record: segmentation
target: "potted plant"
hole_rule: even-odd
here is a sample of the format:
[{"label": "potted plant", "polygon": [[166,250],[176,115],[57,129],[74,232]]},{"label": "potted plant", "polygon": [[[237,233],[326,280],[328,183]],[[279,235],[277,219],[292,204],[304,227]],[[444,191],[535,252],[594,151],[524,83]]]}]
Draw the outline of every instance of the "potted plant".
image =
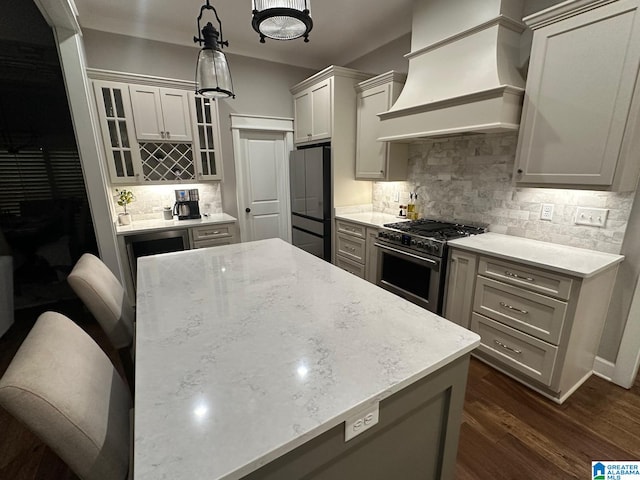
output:
[{"label": "potted plant", "polygon": [[127,205],[136,199],[133,192],[125,189],[120,190],[116,189],[117,205],[124,207],[124,213],[118,213],[118,220],[120,225],[129,225],[131,222],[131,217],[129,212],[127,212]]}]

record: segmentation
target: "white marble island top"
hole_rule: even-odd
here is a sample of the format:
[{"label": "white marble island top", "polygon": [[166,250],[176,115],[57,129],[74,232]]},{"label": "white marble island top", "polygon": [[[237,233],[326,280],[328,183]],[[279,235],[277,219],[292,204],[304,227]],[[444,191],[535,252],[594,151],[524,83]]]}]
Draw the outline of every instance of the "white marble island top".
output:
[{"label": "white marble island top", "polygon": [[221,223],[225,223],[236,222],[236,218],[225,213],[210,214],[199,219],[187,220],[178,220],[176,216],[171,220],[158,219],[144,220],[133,220],[131,224],[127,225],[120,225],[116,222],[115,226],[117,235],[128,235],[153,231],[170,230],[178,228],[189,228],[201,226],[213,225]]},{"label": "white marble island top", "polygon": [[140,258],[138,264],[134,476],[135,480],[182,479],[237,479],[337,425],[362,406],[376,403],[471,351],[479,344],[479,336],[280,240],[261,241]]},{"label": "white marble island top", "polygon": [[624,260],[624,256],[550,243],[509,235],[488,232],[483,234],[448,241],[449,246],[520,262],[533,266],[545,268],[561,273],[587,278],[611,267]]}]

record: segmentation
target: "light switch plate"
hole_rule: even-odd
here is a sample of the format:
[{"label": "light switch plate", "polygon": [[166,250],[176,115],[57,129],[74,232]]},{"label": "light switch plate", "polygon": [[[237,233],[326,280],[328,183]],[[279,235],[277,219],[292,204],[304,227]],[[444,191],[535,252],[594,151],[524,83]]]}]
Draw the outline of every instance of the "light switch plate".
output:
[{"label": "light switch plate", "polygon": [[609,210],[607,209],[596,208],[578,207],[576,213],[575,224],[580,225],[585,225],[590,226],[601,227],[601,228],[605,226]]},{"label": "light switch plate", "polygon": [[355,414],[345,421],[345,442],[346,442],[374,426],[379,422],[379,402],[374,405],[366,408]]}]

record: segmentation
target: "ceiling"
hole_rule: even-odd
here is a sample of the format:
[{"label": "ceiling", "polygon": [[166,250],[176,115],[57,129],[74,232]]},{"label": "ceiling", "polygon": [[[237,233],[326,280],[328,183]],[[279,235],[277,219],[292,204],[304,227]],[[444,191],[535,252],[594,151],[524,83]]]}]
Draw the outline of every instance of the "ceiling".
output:
[{"label": "ceiling", "polygon": [[[278,41],[267,39],[265,44],[260,44],[258,35],[251,27],[252,0],[210,0],[211,5],[215,7],[222,22],[224,38],[229,41],[229,47],[225,52],[320,70],[330,64],[344,65],[411,31],[412,0],[311,0],[310,8],[314,26],[307,44],[301,39],[290,41]],[[84,28],[104,31],[176,44],[194,46],[193,39],[197,29],[196,19],[205,0],[75,0],[79,16],[79,23]],[[205,12],[202,23],[215,20],[212,12]]]}]

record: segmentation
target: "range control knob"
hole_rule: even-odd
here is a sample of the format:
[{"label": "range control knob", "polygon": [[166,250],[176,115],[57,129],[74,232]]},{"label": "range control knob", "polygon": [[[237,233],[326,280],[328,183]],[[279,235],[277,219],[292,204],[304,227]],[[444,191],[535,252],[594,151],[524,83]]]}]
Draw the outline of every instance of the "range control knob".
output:
[{"label": "range control knob", "polygon": [[414,239],[411,239],[411,245],[415,246],[417,243],[418,242]]},{"label": "range control knob", "polygon": [[417,243],[417,247],[419,248],[423,248],[424,246],[424,242],[422,241],[418,241]]}]

